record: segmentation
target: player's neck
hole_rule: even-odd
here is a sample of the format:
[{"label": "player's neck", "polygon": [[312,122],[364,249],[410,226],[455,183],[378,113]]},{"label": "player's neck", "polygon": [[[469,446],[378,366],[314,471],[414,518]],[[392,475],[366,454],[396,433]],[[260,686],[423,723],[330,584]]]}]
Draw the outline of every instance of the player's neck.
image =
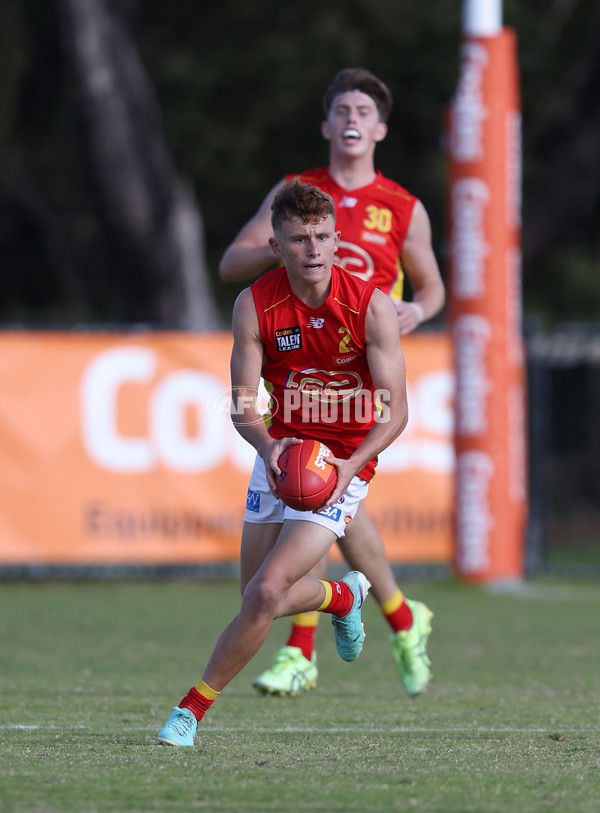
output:
[{"label": "player's neck", "polygon": [[323,304],[329,295],[331,288],[331,277],[329,277],[321,283],[306,283],[299,279],[295,279],[288,274],[290,286],[294,295],[310,308],[318,308]]},{"label": "player's neck", "polygon": [[359,157],[354,159],[343,156],[330,155],[329,170],[330,174],[335,182],[344,189],[349,191],[361,188],[370,184],[376,179],[376,173],[372,155]]}]

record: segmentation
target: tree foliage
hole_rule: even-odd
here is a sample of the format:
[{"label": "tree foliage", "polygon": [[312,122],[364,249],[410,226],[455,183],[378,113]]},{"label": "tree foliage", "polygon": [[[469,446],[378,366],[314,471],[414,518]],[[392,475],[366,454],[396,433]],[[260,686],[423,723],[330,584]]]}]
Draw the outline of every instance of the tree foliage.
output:
[{"label": "tree foliage", "polygon": [[[40,325],[145,321],[158,325],[212,324],[217,315],[227,324],[237,286],[225,286],[218,281],[217,264],[222,251],[274,183],[286,173],[325,163],[328,150],[320,135],[321,99],[326,84],[342,66],[365,65],[387,81],[395,98],[388,137],[378,148],[378,166],[420,196],[431,214],[436,252],[444,270],[446,162],[442,139],[444,113],[456,85],[461,27],[459,2],[403,0],[306,0],[302,5],[232,0],[206,5],[193,0],[85,0],[0,0],[0,42],[4,51],[0,81],[0,245],[4,267],[0,280],[0,320]],[[504,21],[517,30],[522,82],[524,151],[524,292],[527,311],[553,321],[594,318],[600,306],[600,245],[595,226],[599,216],[600,158],[600,8],[594,0],[505,0]],[[119,26],[107,53],[113,63],[116,99],[127,99],[127,120],[111,125],[135,128],[128,166],[137,166],[142,201],[149,215],[137,241],[131,239],[131,203],[110,196],[124,183],[126,168],[108,171],[99,158],[97,141],[112,128],[101,107],[91,119],[90,97],[81,81],[87,64],[89,87],[103,76],[69,26],[75,10],[88,8]],[[207,276],[198,262],[189,276],[168,225],[178,193],[191,218],[204,216]],[[184,315],[191,302],[206,306],[203,316]],[[204,254],[199,231],[191,255]],[[124,61],[138,73],[122,69]]]}]

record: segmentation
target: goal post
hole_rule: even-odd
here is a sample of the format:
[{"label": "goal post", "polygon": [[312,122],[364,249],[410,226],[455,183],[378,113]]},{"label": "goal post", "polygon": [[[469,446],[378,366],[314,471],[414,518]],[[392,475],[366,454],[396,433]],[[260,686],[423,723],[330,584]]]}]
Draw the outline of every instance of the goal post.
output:
[{"label": "goal post", "polygon": [[449,233],[449,296],[451,329],[453,338],[456,390],[455,413],[456,482],[455,569],[460,577],[481,582],[519,579],[523,576],[526,511],[525,372],[522,332],[520,250],[521,167],[520,104],[515,32],[501,25],[501,3],[497,0],[468,0],[463,7],[463,35],[458,86],[450,106],[448,125],[449,179],[448,209]]}]

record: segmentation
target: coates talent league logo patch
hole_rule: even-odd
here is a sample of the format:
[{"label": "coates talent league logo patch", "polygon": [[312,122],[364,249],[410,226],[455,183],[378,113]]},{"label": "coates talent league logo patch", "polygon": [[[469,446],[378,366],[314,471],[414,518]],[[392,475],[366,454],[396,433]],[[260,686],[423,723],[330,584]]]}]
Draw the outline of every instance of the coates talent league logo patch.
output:
[{"label": "coates talent league logo patch", "polygon": [[275,330],[275,336],[278,352],[287,352],[292,350],[301,349],[302,343],[301,330],[299,326],[284,328]]}]

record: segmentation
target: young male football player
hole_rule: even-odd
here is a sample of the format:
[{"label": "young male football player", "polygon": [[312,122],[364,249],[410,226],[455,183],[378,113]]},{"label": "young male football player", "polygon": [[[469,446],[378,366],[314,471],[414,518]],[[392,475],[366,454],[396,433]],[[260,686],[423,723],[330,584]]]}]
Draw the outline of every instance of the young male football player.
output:
[{"label": "young male football player", "polygon": [[[327,89],[323,102],[325,117],[321,132],[329,144],[329,166],[302,172],[298,177],[327,191],[336,201],[337,227],[341,232],[336,261],[347,271],[373,283],[390,297],[395,306],[400,334],[405,335],[441,310],[446,295],[432,247],[429,219],[423,204],[405,189],[376,170],[374,160],[375,146],[385,138],[392,99],[388,86],[370,72],[361,68],[351,68],[340,71]],[[345,537],[339,543],[345,559],[353,568],[365,572],[372,585],[371,589],[391,630],[394,657],[407,694],[415,696],[426,690],[431,674],[426,648],[432,613],[421,603],[407,599],[397,585],[376,528],[361,505]],[[257,678],[254,685],[261,692],[292,696],[315,686],[318,676],[314,643],[318,613],[295,616],[286,645],[276,653],[273,666]],[[222,258],[219,272],[224,281],[253,279],[273,263],[268,241],[271,235],[270,204],[283,179],[268,194],[255,216],[243,227]],[[405,273],[413,291],[412,302],[402,300]],[[325,577],[327,563],[323,561],[314,574]]]},{"label": "young male football player", "polygon": [[[266,274],[239,295],[234,307],[231,370],[233,404],[232,417],[239,433],[255,447],[257,455],[250,481],[241,548],[242,601],[240,611],[220,635],[199,683],[188,691],[157,735],[163,745],[193,746],[198,723],[223,689],[257,652],[267,636],[274,618],[308,611],[330,613],[339,654],[346,662],[356,659],[362,648],[364,633],[360,611],[370,584],[363,574],[354,570],[338,582],[315,579],[308,574],[350,524],[374,474],[377,455],[403,431],[408,417],[405,368],[394,307],[388,297],[371,284],[346,273],[333,263],[339,241],[333,199],[321,190],[295,179],[283,186],[273,200],[271,249],[285,265]],[[284,505],[277,495],[278,459],[287,447],[303,438],[327,441],[338,476],[336,487],[319,511],[296,511]],[[262,420],[256,404],[261,374],[272,397],[266,421]],[[309,326],[314,318],[323,326],[317,332]],[[339,371],[334,359],[344,360]]]}]

